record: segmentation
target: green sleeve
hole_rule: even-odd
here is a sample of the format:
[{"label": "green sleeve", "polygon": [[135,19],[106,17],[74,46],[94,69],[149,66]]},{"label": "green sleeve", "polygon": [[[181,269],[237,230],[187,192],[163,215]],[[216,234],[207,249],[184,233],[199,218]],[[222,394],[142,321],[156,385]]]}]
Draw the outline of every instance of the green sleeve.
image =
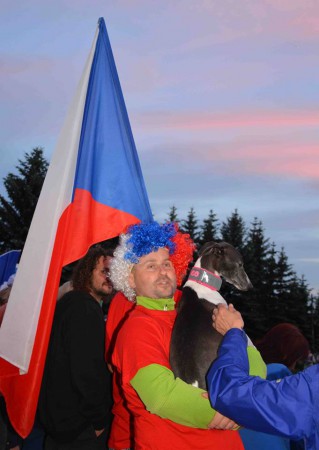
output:
[{"label": "green sleeve", "polygon": [[249,374],[254,376],[258,376],[265,379],[267,374],[267,369],[266,365],[262,359],[260,354],[258,350],[254,347],[252,346],[248,346],[247,349],[248,358],[249,362]]},{"label": "green sleeve", "polygon": [[[197,428],[207,429],[216,412],[210,405],[209,400],[200,395],[205,391],[186,383],[179,378],[175,378],[173,372],[166,367],[156,364],[151,365],[141,368],[130,382],[133,388],[135,389],[148,411],[161,417],[186,426]],[[251,375],[259,376],[266,379],[266,366],[261,357],[257,349],[249,346],[247,350]]]},{"label": "green sleeve", "polygon": [[175,378],[173,372],[166,367],[156,364],[151,365],[141,368],[130,382],[138,394],[148,411],[161,417],[186,426],[197,428],[207,429],[209,424],[215,415],[215,410],[211,408],[209,400],[200,395],[205,391],[186,383],[179,378]]}]

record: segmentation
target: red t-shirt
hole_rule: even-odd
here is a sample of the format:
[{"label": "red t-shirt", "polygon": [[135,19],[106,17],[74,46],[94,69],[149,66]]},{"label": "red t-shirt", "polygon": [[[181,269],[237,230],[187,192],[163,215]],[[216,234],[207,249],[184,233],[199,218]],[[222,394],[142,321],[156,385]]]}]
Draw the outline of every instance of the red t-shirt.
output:
[{"label": "red t-shirt", "polygon": [[123,391],[129,408],[133,415],[134,421],[134,432],[135,450],[168,450],[172,449],[181,450],[189,449],[208,450],[240,450],[244,449],[238,431],[205,430],[183,426],[148,412],[136,392],[130,384],[130,380],[134,377],[140,368],[153,364],[158,364],[170,368],[169,361],[169,349],[172,329],[176,315],[176,311],[156,311],[147,309],[141,306],[136,306],[119,331],[113,354],[113,364],[117,369],[121,378]]},{"label": "red t-shirt", "polygon": [[[127,408],[126,404],[120,383],[118,371],[113,374],[113,399],[114,403],[112,408],[113,418],[109,440],[108,442],[109,448],[113,448],[116,450],[120,450],[126,448],[132,448],[134,440],[133,437],[133,424],[132,417]],[[135,302],[130,301],[119,291],[112,300],[108,312],[106,324],[106,361],[110,363],[117,335],[121,327],[131,311],[135,307]],[[176,302],[180,300],[182,292],[180,290],[176,290],[174,297]]]}]

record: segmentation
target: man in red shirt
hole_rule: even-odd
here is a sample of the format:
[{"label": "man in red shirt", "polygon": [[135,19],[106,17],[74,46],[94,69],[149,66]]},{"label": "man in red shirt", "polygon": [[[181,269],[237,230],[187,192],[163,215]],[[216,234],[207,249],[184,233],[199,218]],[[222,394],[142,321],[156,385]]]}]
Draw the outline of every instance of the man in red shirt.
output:
[{"label": "man in red shirt", "polygon": [[[192,256],[193,244],[188,235],[179,232],[173,223],[160,225],[156,222],[132,226],[126,235],[122,235],[110,268],[111,280],[115,289],[123,292],[128,299],[136,301],[136,305],[120,329],[115,344],[112,360],[120,380],[127,405],[133,419],[135,449],[152,449],[156,450],[181,449],[244,449],[238,432],[233,430],[236,424],[212,409],[208,400],[202,395],[205,391],[187,384],[173,375],[169,363],[169,349],[172,330],[176,315],[174,296],[177,283],[180,284]],[[259,356],[261,368],[263,363]]]}]

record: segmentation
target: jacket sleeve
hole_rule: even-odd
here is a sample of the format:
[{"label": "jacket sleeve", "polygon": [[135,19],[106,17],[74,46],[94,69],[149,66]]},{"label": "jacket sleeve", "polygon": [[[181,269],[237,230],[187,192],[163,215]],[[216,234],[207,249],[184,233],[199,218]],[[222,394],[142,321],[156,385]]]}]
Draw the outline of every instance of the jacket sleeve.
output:
[{"label": "jacket sleeve", "polygon": [[310,436],[313,432],[314,426],[314,394],[318,398],[318,391],[316,379],[318,375],[318,369],[310,368],[296,375],[286,377],[282,380],[268,381],[255,376],[248,375],[249,367],[247,353],[247,338],[244,332],[238,329],[231,329],[225,336],[219,350],[218,357],[209,370],[207,377],[210,398],[212,405],[224,415],[231,418],[239,424],[252,430],[275,434],[294,439],[299,439]]}]

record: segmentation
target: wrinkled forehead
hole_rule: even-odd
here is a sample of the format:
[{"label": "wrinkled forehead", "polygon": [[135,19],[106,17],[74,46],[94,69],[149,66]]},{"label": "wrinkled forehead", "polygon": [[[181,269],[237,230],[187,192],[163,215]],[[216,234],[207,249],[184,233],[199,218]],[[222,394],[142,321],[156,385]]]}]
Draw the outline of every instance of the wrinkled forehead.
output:
[{"label": "wrinkled forehead", "polygon": [[154,262],[161,263],[165,261],[169,260],[169,250],[166,248],[160,248],[156,251],[154,251],[146,255],[142,256],[137,264],[134,265],[137,267],[141,267],[147,263],[150,262]]}]

